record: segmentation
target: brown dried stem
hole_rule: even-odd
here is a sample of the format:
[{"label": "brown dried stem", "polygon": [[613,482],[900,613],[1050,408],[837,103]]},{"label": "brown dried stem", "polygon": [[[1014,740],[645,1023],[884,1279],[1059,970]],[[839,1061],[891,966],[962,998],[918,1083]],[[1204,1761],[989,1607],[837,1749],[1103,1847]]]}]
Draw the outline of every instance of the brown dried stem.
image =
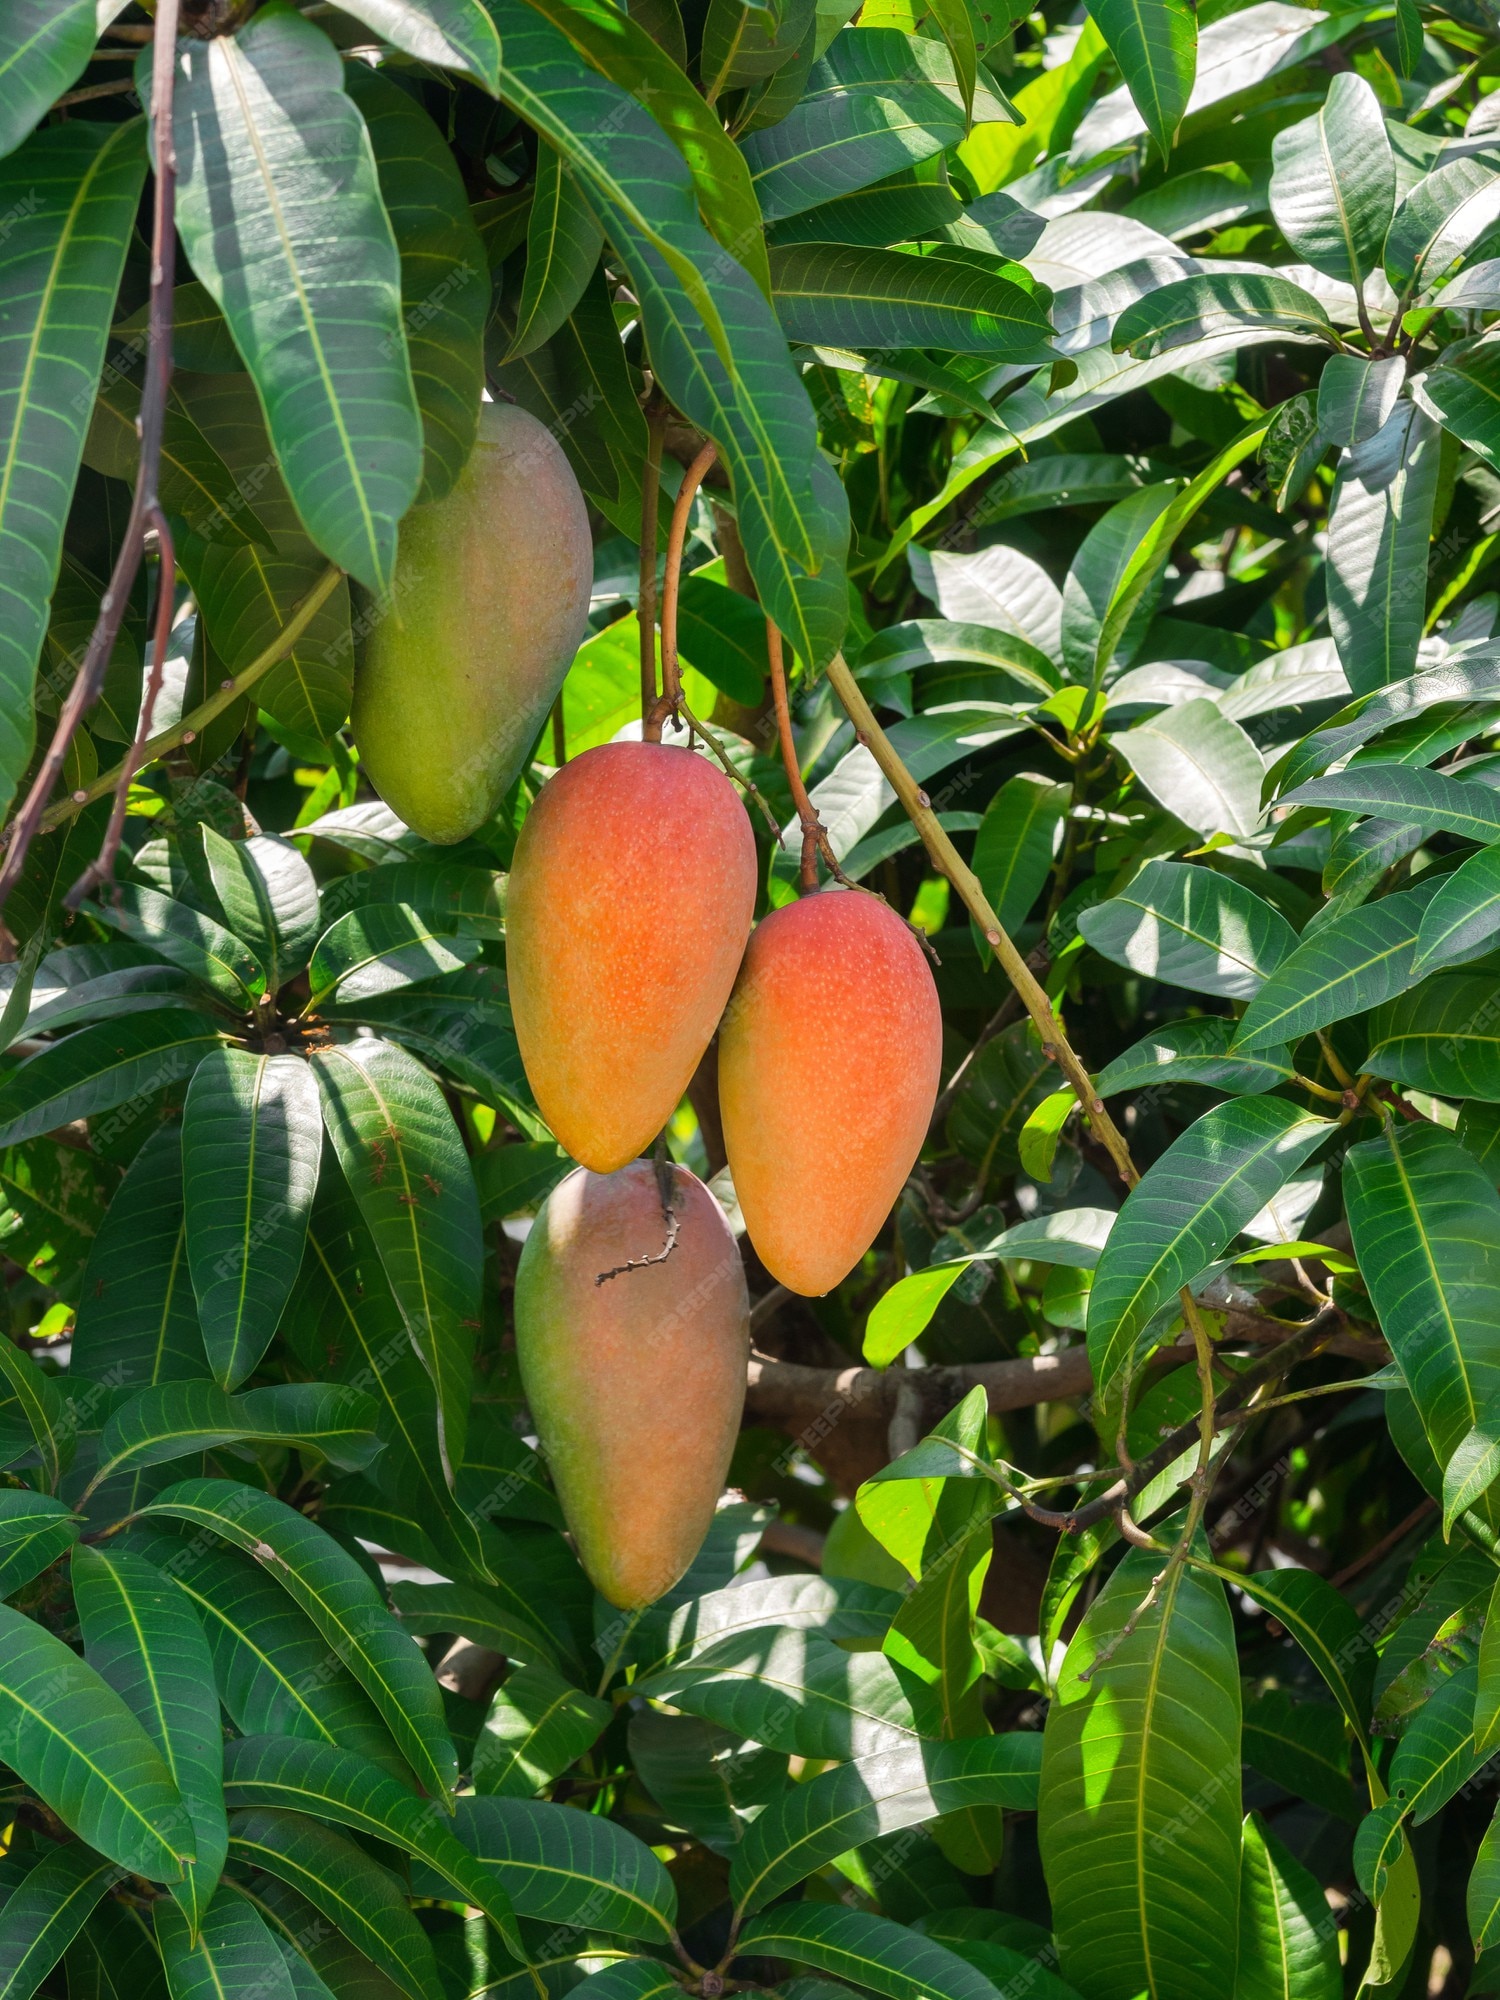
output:
[{"label": "brown dried stem", "polygon": [[[164,421],[172,368],[172,306],[175,271],[175,157],[172,121],[179,0],[158,0],[153,37],[152,122],[156,166],[146,377],[139,414],[141,443],[137,480],[121,546],[81,665],[61,709],[53,737],[12,829],[0,875],[0,909],[14,886],[64,768],[69,749],[87,711],[97,701],[150,530],[157,533],[159,554],[157,641],[150,680],[143,694],[141,744],[148,729],[165,650],[160,602],[166,599],[168,631],[175,572],[172,543],[159,502],[158,485]],[[74,908],[94,879],[108,879],[117,850],[132,769],[129,755],[121,765],[116,808],[99,857],[67,899]]]},{"label": "brown dried stem", "polygon": [[717,447],[711,441],[703,446],[686,471],[674,503],[670,524],[662,590],[661,617],[662,690],[647,712],[643,726],[643,740],[660,743],[666,718],[680,719],[682,701],[680,665],[677,648],[677,618],[681,566],[692,505],[701,483],[717,457]]}]

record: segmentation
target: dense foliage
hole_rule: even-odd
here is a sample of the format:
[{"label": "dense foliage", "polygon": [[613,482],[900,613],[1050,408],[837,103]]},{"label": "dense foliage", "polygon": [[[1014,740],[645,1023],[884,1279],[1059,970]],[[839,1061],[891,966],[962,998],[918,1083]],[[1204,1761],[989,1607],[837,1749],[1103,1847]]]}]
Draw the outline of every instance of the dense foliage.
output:
[{"label": "dense foliage", "polygon": [[[1500,418],[1500,59],[1487,8],[1116,0],[1022,17],[960,1],[567,0],[6,0],[0,11],[0,792],[7,807],[0,1097],[7,1338],[0,1341],[1,1994],[187,2000],[701,1996],[763,1986],[790,2000],[1262,2000],[1497,1991],[1500,1522]],[[718,455],[692,508],[676,624],[688,711],[747,787],[767,911],[798,894],[798,814],[767,687],[767,616],[792,647],[795,756],[840,867],[930,935],[948,1046],[929,1142],[880,1241],[827,1298],[790,1297],[745,1246],[756,1348],[732,1487],[689,1574],[647,1611],[619,1614],[590,1589],[519,1393],[511,1296],[527,1224],[570,1164],[535,1110],[506,1001],[505,878],[530,801],[555,765],[638,727],[672,496],[707,438]],[[391,616],[402,517],[454,489],[488,388],[549,427],[588,498],[596,551],[590,633],[501,813],[456,847],[424,842],[371,793],[347,719],[362,641]],[[666,1135],[734,1216],[709,1060]]]}]

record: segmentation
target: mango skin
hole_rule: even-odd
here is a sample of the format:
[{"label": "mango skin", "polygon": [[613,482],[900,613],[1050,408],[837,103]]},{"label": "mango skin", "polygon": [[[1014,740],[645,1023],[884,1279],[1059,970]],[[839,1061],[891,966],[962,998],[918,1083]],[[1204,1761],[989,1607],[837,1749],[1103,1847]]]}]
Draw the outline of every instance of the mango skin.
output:
[{"label": "mango skin", "polygon": [[631,1610],[653,1602],[681,1578],[697,1554],[722,1492],[743,1409],[749,1348],[748,1299],[741,1255],[722,1211],[704,1184],[684,1168],[670,1168],[671,1199],[678,1222],[677,1242],[665,1260],[596,1280],[629,1260],[660,1255],[668,1235],[655,1165],[642,1160],[604,1177],[577,1168],[552,1191],[527,1237],[515,1285],[516,1350],[527,1401],[583,1566],[598,1590],[617,1608]]},{"label": "mango skin", "polygon": [[749,936],[758,878],[754,840],[747,815],[729,780],[702,757],[684,747],[624,741],[591,748],[545,783],[521,828],[506,895],[507,972],[514,1023],[527,1075],[543,1118],[570,1155],[599,1174],[613,1172],[643,1152],[671,1118],[718,1024]]},{"label": "mango skin", "polygon": [[718,1078],[724,1140],[735,1191],[751,1241],[771,1275],[793,1292],[810,1297],[828,1292],[853,1269],[888,1217],[921,1150],[941,1078],[942,1021],[938,995],[922,949],[900,918],[876,897],[857,891],[824,890],[763,918],[750,942],[720,1033]]},{"label": "mango skin", "polygon": [[528,755],[586,629],[594,562],[586,503],[562,449],[539,420],[515,405],[482,404],[478,439],[457,484],[443,500],[412,509],[402,521],[391,597],[364,640],[356,671],[350,719],[365,773],[390,808],[426,840],[448,844],[462,840],[493,816]]}]

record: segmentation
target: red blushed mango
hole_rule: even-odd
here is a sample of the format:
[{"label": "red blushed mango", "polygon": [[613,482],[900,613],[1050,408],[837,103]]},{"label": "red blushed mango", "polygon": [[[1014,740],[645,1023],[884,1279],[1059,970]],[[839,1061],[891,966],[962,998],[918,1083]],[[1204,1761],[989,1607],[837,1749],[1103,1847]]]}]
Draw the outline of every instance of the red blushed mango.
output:
[{"label": "red blushed mango", "polygon": [[851,1270],[879,1232],[921,1150],[942,1073],[939,998],[920,945],[888,905],[858,891],[824,891],[776,911],[762,921],[751,939],[719,1036],[718,1072],[725,1145],[737,1197],[751,1241],[771,1275],[797,1294],[827,1293]]},{"label": "red blushed mango", "polygon": [[749,1348],[748,1301],[740,1251],[718,1204],[698,1178],[676,1165],[665,1171],[670,1219],[655,1165],[640,1160],[604,1177],[578,1168],[553,1189],[527,1238],[517,1274],[515,1308],[517,1354],[526,1397],[584,1568],[601,1594],[620,1609],[635,1609],[653,1602],[681,1578],[700,1547],[722,1492],[742,1415]]},{"label": "red blushed mango", "polygon": [[700,755],[681,747],[628,741],[593,748],[565,766],[542,788],[517,841],[506,906],[508,983],[520,1051],[539,1109],[565,1150],[597,1173],[610,1173],[638,1156],[671,1118],[718,1024],[749,936],[758,877],[754,841],[746,813],[729,781]]}]

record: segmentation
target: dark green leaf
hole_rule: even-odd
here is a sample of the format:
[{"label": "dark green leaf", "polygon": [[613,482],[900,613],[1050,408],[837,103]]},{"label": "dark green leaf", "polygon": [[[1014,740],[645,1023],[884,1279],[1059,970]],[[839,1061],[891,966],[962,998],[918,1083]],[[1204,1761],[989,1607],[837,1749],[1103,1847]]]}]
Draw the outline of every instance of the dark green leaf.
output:
[{"label": "dark green leaf", "polygon": [[1325,310],[1310,293],[1288,280],[1268,275],[1213,272],[1165,284],[1127,307],[1117,320],[1112,337],[1113,349],[1145,360],[1171,349],[1241,330],[1277,331],[1294,339],[1332,338],[1332,327]]},{"label": "dark green leaf", "polygon": [[447,1798],[456,1772],[456,1758],[447,1734],[437,1687],[422,1658],[384,1606],[364,1569],[319,1527],[275,1498],[229,1480],[189,1479],[170,1488],[142,1511],[148,1516],[182,1519],[253,1555],[305,1613],[371,1697],[412,1766],[440,1798]]},{"label": "dark green leaf", "polygon": [[71,1843],[48,1852],[6,1897],[0,1923],[0,1993],[18,2000],[33,1993],[76,1936],[101,1898],[126,1871],[82,1843]]},{"label": "dark green leaf", "polygon": [[493,94],[497,94],[501,52],[494,26],[478,0],[348,0],[345,9],[420,63],[467,73]]},{"label": "dark green leaf", "polygon": [[373,1429],[377,1410],[372,1398],[352,1388],[320,1383],[275,1383],[232,1396],[216,1383],[178,1380],[140,1391],[113,1411],[101,1434],[96,1482],[120,1472],[237,1442],[299,1445],[339,1466],[362,1470],[381,1448]]},{"label": "dark green leaf", "polygon": [[1166,160],[1191,96],[1196,71],[1197,23],[1195,11],[1182,0],[1094,0],[1089,10],[1105,39],[1146,127]]},{"label": "dark green leaf", "polygon": [[539,144],[535,190],[528,223],[528,242],[523,287],[506,361],[529,353],[549,340],[575,308],[597,264],[603,241],[602,230],[570,167],[559,152],[544,141]]},{"label": "dark green leaf", "polygon": [[0,1756],[81,1838],[126,1869],[161,1882],[176,1882],[194,1851],[193,1831],[163,1758],[118,1694],[89,1665],[49,1631],[8,1607],[0,1606]]},{"label": "dark green leaf", "polygon": [[437,1388],[440,1444],[450,1486],[463,1453],[474,1329],[478,1322],[482,1248],[478,1200],[466,1152],[447,1105],[431,1076],[399,1048],[379,1041],[362,1041],[321,1053],[316,1063],[327,1127],[414,1346]]},{"label": "dark green leaf", "polygon": [[269,1345],[300,1266],[321,1160],[322,1132],[317,1083],[303,1055],[270,1055],[225,1046],[206,1055],[193,1074],[183,1113],[182,1144],[188,1258],[210,1368],[222,1388],[234,1389],[251,1373]]},{"label": "dark green leaf", "polygon": [[1330,1921],[1327,1902],[1319,1883],[1268,1831],[1258,1815],[1251,1812],[1244,1824],[1240,1871],[1240,1945],[1235,2000],[1327,2000],[1340,2000],[1343,1989],[1337,1930]]},{"label": "dark green leaf", "polygon": [[338,991],[339,1000],[346,1003],[369,999],[407,985],[453,971],[478,956],[479,943],[443,935],[414,909],[400,902],[376,902],[349,911],[324,932],[314,948],[309,969],[310,1008],[320,1007]]},{"label": "dark green leaf", "polygon": [[893,2000],[991,2000],[995,1986],[952,1950],[883,1917],[830,1903],[790,1903],[750,1920],[740,1933],[741,1950],[806,1965]]},{"label": "dark green leaf", "polygon": [[1379,1005],[1413,983],[1415,948],[1430,897],[1425,893],[1408,889],[1350,911],[1328,923],[1301,943],[1261,988],[1242,1019],[1233,1044],[1235,1052],[1293,1044],[1303,1036]]},{"label": "dark green leaf", "polygon": [[1127,1198],[1101,1256],[1090,1297],[1087,1333],[1097,1395],[1119,1397],[1118,1377],[1126,1382],[1157,1315],[1219,1255],[1332,1129],[1330,1123],[1285,1100],[1259,1097],[1233,1099],[1206,1112],[1153,1164]]},{"label": "dark green leaf", "polygon": [[1342,457],[1329,513],[1327,549],[1329,624],[1352,689],[1359,693],[1412,674],[1424,625],[1428,550],[1439,477],[1439,433],[1437,425],[1411,402],[1398,403],[1383,427]]},{"label": "dark green leaf", "polygon": [[773,300],[789,337],[809,344],[857,349],[915,347],[1004,358],[1007,352],[1034,349],[1051,331],[1046,313],[1036,299],[1009,278],[935,256],[918,257],[883,249],[812,243],[771,247]]},{"label": "dark green leaf", "polygon": [[[0,165],[0,211],[8,220],[0,252],[0,285],[10,303],[0,374],[0,437],[6,439],[0,489],[0,587],[6,608],[0,627],[0,810],[6,810],[30,758],[34,737],[31,693],[62,549],[64,527],[89,421],[91,395],[79,390],[97,377],[145,171],[143,128],[69,120],[37,135]],[[25,0],[36,33],[49,20],[64,48],[93,28],[78,24],[76,5],[62,16],[44,0]],[[32,123],[34,98],[14,66],[0,80],[6,126]],[[27,68],[36,89],[55,81],[51,62]],[[9,14],[5,28],[7,51],[18,57]]]},{"label": "dark green leaf", "polygon": [[[388,586],[395,557],[397,523],[416,493],[422,470],[422,439],[401,317],[400,266],[363,122],[342,89],[341,64],[326,36],[287,6],[273,3],[233,36],[181,42],[173,108],[178,164],[177,221],[195,273],[222,309],[256,382],[281,470],[308,531],[322,550],[374,590]],[[341,226],[325,227],[330,203],[336,204]]]},{"label": "dark green leaf", "polygon": [[1366,764],[1304,784],[1281,796],[1279,805],[1322,805],[1338,810],[1374,815],[1434,831],[1449,831],[1486,844],[1500,840],[1500,798],[1488,785],[1402,764]]},{"label": "dark green leaf", "polygon": [[192,1826],[195,1855],[172,1894],[193,1930],[203,1923],[228,1851],[222,1780],[223,1734],[208,1644],[190,1601],[143,1557],[112,1547],[79,1547],[72,1553],[71,1576],[87,1661],[128,1706],[163,1758]]},{"label": "dark green leaf", "polygon": [[1151,860],[1123,893],[1080,913],[1078,929],[1095,951],[1128,969],[1175,985],[1231,999],[1249,999],[1297,946],[1296,934],[1281,913],[1235,880],[1210,869]]},{"label": "dark green leaf", "polygon": [[82,1029],[28,1058],[0,1081],[0,1143],[13,1143],[82,1118],[98,1119],[100,1113],[114,1113],[114,1129],[124,1131],[146,1111],[148,1099],[161,1089],[191,1073],[206,1052],[220,1045],[221,1036],[203,1017],[183,1009],[159,1009]]},{"label": "dark green leaf", "polygon": [[1371,1073],[1390,1080],[1445,1095],[1500,1103],[1500,1011],[1496,1008],[1494,979],[1485,973],[1449,973],[1436,976],[1379,1011],[1371,1023],[1371,1045],[1364,1064]]},{"label": "dark green leaf", "polygon": [[1278,226],[1296,253],[1329,277],[1359,287],[1379,263],[1396,196],[1396,166],[1379,101],[1369,81],[1351,69],[1332,78],[1325,103],[1315,116],[1300,121],[1279,132],[1274,140],[1270,203]]},{"label": "dark green leaf", "polygon": [[0,102],[5,107],[0,118],[0,155],[11,153],[43,118],[49,106],[69,89],[86,67],[93,50],[99,23],[96,0],[14,0],[0,29]]},{"label": "dark green leaf", "polygon": [[301,2000],[277,1940],[249,1901],[226,1886],[216,1895],[197,1934],[182,1913],[162,1900],[153,1911],[156,1933],[173,2000]]},{"label": "dark green leaf", "polygon": [[1271,1047],[1252,1055],[1229,1054],[1237,1024],[1223,1017],[1197,1017],[1170,1024],[1146,1036],[1107,1065],[1095,1078],[1095,1088],[1101,1096],[1183,1083],[1195,1083],[1244,1095],[1260,1094],[1289,1079],[1293,1073],[1287,1051]]},{"label": "dark green leaf", "polygon": [[1049,1879],[1062,1973],[1084,1990],[1134,1991],[1155,1984],[1187,2000],[1214,2000],[1232,1989],[1236,1926],[1216,1916],[1239,1864],[1240,1691],[1232,1625],[1222,1584],[1187,1566],[1169,1567],[1156,1598],[1121,1637],[1163,1558],[1132,1549],[1090,1609],[1070,1645],[1047,1718],[1038,1832]]}]

